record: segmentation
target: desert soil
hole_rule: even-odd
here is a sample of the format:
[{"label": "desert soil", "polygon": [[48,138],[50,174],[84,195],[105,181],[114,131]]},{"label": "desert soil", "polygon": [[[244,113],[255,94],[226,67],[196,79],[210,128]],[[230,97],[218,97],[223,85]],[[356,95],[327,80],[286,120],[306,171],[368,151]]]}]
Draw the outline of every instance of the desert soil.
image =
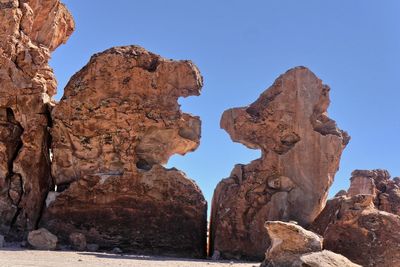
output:
[{"label": "desert soil", "polygon": [[190,259],[182,259],[162,257],[155,257],[132,255],[123,255],[103,253],[85,252],[61,251],[40,251],[10,248],[0,250],[0,266],[3,267],[85,267],[100,267],[119,266],[142,267],[211,267],[215,266],[254,267],[258,267],[260,263],[249,263],[225,261],[196,260]]}]

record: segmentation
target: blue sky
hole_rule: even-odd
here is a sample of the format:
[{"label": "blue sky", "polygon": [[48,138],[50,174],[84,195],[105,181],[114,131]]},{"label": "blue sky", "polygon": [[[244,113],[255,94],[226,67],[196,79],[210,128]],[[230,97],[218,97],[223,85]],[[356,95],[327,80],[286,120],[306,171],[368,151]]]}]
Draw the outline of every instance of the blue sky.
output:
[{"label": "blue sky", "polygon": [[307,66],[331,88],[330,116],[337,121],[339,126],[350,133],[352,140],[343,154],[340,167],[330,191],[331,196],[341,189],[347,189],[351,171],[355,169],[386,168],[395,176],[400,176],[400,15],[400,1],[344,0],[331,1],[311,0],[302,1],[290,0],[219,1],[155,0],[137,1],[133,0],[91,1],[63,0],[75,18],[77,28],[69,41],[54,52],[51,62],[59,82],[58,99],[62,96],[64,86],[72,75],[87,63],[91,55],[114,46],[137,44],[167,58],[192,60],[199,68],[205,80],[202,96],[180,99],[182,110],[200,116],[203,122],[201,144],[198,150],[183,157],[174,155],[167,164],[182,170],[199,184],[209,203],[216,185],[223,177],[228,177],[235,163],[247,163],[259,157],[260,152],[232,142],[227,134],[219,128],[220,116],[225,109],[251,104],[282,72],[299,65]]}]

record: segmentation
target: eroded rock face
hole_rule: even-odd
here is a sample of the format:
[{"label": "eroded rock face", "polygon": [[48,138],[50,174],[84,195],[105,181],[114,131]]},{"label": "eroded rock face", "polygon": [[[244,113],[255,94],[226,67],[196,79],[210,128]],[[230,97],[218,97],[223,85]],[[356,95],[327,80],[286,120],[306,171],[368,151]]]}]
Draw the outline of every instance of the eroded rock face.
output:
[{"label": "eroded rock face", "polygon": [[49,189],[52,185],[48,147],[49,106],[56,89],[56,82],[52,70],[48,64],[51,52],[67,40],[74,28],[74,22],[69,12],[59,0],[2,0],[0,4],[0,168],[0,233],[6,236],[7,240],[19,240],[26,237],[28,231],[34,229],[37,225],[44,200]]},{"label": "eroded rock face", "polygon": [[325,208],[312,224],[310,229],[324,236],[324,247],[333,251],[344,255],[350,259],[364,266],[400,266],[400,255],[399,251],[400,237],[398,230],[400,226],[399,205],[399,186],[398,179],[390,180],[390,174],[384,170],[357,170],[352,173],[351,185],[346,195],[342,195],[329,200]]},{"label": "eroded rock face", "polygon": [[269,221],[265,224],[271,243],[265,255],[265,259],[261,266],[262,267],[297,267],[305,266],[324,267],[328,266],[345,267],[351,267],[360,266],[353,263],[343,256],[326,250],[322,250],[322,246],[323,238],[314,233],[303,228],[296,224],[277,221]]},{"label": "eroded rock face", "polygon": [[262,259],[269,242],[263,226],[266,220],[298,221],[303,226],[312,222],[324,206],[329,188],[338,169],[341,154],[349,140],[349,135],[337,128],[335,122],[326,115],[329,102],[329,87],[323,84],[311,71],[304,67],[299,67],[290,70],[278,78],[270,88],[261,95],[257,101],[247,107],[230,109],[224,112],[221,121],[221,127],[227,131],[233,140],[254,149],[261,149],[263,156],[247,165],[236,165],[230,177],[220,182],[214,193],[211,218],[210,253],[219,252],[224,258],[239,258]]},{"label": "eroded rock face", "polygon": [[377,209],[395,214],[400,215],[400,182],[398,178],[391,179],[391,176],[388,171],[384,170],[376,169],[378,170],[355,170],[352,174],[351,180],[351,184],[347,195],[351,197],[360,194],[369,194],[374,196],[374,203]]},{"label": "eroded rock face", "polygon": [[177,61],[167,60],[136,46],[113,48],[93,56],[88,64],[72,77],[59,104],[53,109],[52,146],[53,157],[52,172],[58,193],[51,193],[41,224],[58,235],[62,243],[68,243],[69,233],[83,233],[88,243],[98,244],[102,250],[118,247],[125,251],[166,254],[180,256],[205,257],[206,239],[206,202],[198,186],[180,171],[163,167],[170,156],[177,153],[182,155],[197,148],[200,136],[200,118],[180,112],[177,100],[182,96],[199,95],[202,84],[202,78],[197,68],[189,61]]}]

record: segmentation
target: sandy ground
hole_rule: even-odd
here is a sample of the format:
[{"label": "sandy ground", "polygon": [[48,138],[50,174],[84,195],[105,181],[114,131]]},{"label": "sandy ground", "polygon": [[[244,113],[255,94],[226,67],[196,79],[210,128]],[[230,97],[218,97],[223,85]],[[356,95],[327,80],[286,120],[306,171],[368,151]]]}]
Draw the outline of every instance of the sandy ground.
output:
[{"label": "sandy ground", "polygon": [[250,263],[223,261],[216,261],[200,260],[159,257],[155,257],[132,255],[120,255],[103,253],[83,252],[61,251],[38,251],[13,248],[0,249],[0,266],[3,267],[61,267],[99,267],[118,266],[141,267],[211,267],[216,266],[251,267],[258,267],[260,263]]}]

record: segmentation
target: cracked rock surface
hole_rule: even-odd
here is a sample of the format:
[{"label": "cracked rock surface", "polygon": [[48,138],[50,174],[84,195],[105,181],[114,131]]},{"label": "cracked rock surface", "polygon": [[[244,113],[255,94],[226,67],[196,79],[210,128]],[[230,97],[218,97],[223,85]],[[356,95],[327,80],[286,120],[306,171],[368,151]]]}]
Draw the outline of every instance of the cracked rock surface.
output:
[{"label": "cracked rock surface", "polygon": [[322,209],[339,164],[341,154],[349,140],[349,136],[338,128],[333,120],[328,117],[327,110],[329,103],[329,87],[323,84],[311,71],[304,67],[297,67],[280,76],[269,89],[262,93],[258,100],[246,107],[229,109],[223,113],[220,126],[229,133],[233,141],[241,143],[252,149],[261,149],[262,157],[246,165],[239,164],[235,166],[229,178],[222,180],[215,190],[212,204],[210,234],[210,253],[218,253],[225,258],[242,258],[262,260],[269,243],[268,237],[265,233],[264,222],[270,220],[288,221],[293,220],[304,226],[312,222]]},{"label": "cracked rock surface", "polygon": [[72,77],[66,87],[61,101],[52,111],[53,126],[51,130],[53,159],[52,164],[52,173],[58,192],[50,192],[45,211],[40,225],[57,234],[61,243],[69,244],[69,233],[79,233],[85,236],[87,243],[99,244],[101,250],[118,247],[125,252],[134,252],[192,257],[204,257],[206,252],[206,202],[198,186],[181,171],[163,167],[171,155],[187,153],[196,149],[200,143],[200,118],[181,112],[177,99],[200,94],[202,78],[196,66],[189,61],[178,61],[168,60],[136,46],[112,48],[93,56],[88,64]]},{"label": "cracked rock surface", "polygon": [[351,197],[360,194],[369,194],[374,196],[374,204],[377,209],[395,214],[400,215],[400,178],[396,177],[392,179],[388,171],[379,169],[375,170],[355,170],[353,173],[352,171],[351,184],[347,195]]},{"label": "cracked rock surface", "polygon": [[325,208],[312,224],[311,229],[324,237],[324,247],[338,253],[342,254],[351,260],[366,267],[373,266],[400,266],[400,251],[399,253],[400,235],[398,229],[400,228],[399,199],[399,189],[400,187],[398,178],[390,179],[390,174],[384,170],[357,170],[352,173],[350,188],[346,194],[334,198],[328,201]]},{"label": "cracked rock surface", "polygon": [[10,241],[26,238],[27,232],[36,228],[47,192],[52,186],[48,148],[49,134],[47,129],[50,124],[49,115],[49,107],[56,90],[56,82],[52,70],[48,64],[51,52],[67,40],[74,28],[74,22],[68,10],[57,0],[0,0],[0,7],[0,174],[0,234],[4,235]]}]

